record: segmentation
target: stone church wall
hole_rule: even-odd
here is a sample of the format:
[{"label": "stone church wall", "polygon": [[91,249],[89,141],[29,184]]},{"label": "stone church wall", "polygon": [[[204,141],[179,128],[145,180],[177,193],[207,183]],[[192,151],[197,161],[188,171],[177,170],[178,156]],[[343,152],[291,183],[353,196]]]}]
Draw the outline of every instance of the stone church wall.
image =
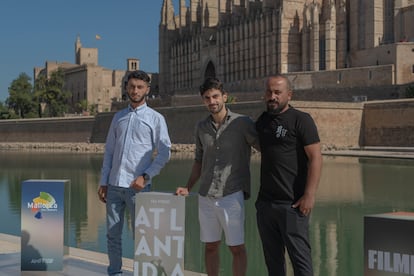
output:
[{"label": "stone church wall", "polygon": [[89,117],[59,118],[41,119],[30,119],[8,120],[0,120],[0,142],[80,142],[84,143],[89,141],[94,124],[95,118],[91,116]]},{"label": "stone church wall", "polygon": [[383,101],[370,103],[365,106],[363,125],[362,127],[364,140],[361,142],[367,146],[371,145],[392,146],[398,146],[402,145],[410,147],[414,146],[414,100],[396,100],[394,101]]},{"label": "stone church wall", "polygon": [[[330,102],[312,102],[292,101],[291,104],[295,107],[311,114],[315,120],[318,127],[322,145],[339,148],[373,146],[414,147],[414,98],[405,100],[396,100],[348,103]],[[104,143],[107,132],[114,112],[98,113],[95,118],[91,117],[48,119],[5,120],[0,122],[0,142],[81,142]],[[193,143],[193,135],[196,122],[209,114],[203,105],[193,106],[180,107],[161,107],[155,109],[165,116],[169,129],[170,136],[173,143]],[[232,111],[249,115],[255,120],[264,109],[264,103],[260,101],[237,103],[228,105]]]}]

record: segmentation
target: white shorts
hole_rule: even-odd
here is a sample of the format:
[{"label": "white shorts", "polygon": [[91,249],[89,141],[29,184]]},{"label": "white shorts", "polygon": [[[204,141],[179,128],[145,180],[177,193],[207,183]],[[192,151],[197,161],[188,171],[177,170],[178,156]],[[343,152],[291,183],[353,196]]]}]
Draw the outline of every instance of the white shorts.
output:
[{"label": "white shorts", "polygon": [[245,218],[244,207],[244,199],[243,192],[240,191],[221,198],[215,198],[200,196],[199,194],[199,211],[200,233],[200,238],[202,242],[213,242],[220,241],[222,236],[223,229],[224,231],[227,246],[234,246],[244,244],[244,222]]}]

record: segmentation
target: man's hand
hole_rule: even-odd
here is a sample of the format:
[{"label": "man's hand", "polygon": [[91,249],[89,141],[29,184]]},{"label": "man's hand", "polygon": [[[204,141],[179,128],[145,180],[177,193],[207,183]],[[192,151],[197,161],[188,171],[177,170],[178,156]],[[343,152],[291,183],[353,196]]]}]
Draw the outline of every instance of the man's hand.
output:
[{"label": "man's hand", "polygon": [[311,212],[314,206],[315,199],[314,195],[309,195],[305,194],[296,202],[291,206],[294,208],[299,208],[300,212],[304,215],[306,216],[310,215]]},{"label": "man's hand", "polygon": [[145,182],[146,182],[144,178],[144,176],[139,176],[133,180],[130,184],[130,187],[137,191],[140,191],[145,188]]},{"label": "man's hand", "polygon": [[99,198],[101,202],[106,203],[107,192],[107,188],[109,187],[106,186],[99,186],[98,193]]},{"label": "man's hand", "polygon": [[174,194],[179,195],[185,196],[189,194],[188,188],[183,187],[179,187],[176,189],[176,193]]}]

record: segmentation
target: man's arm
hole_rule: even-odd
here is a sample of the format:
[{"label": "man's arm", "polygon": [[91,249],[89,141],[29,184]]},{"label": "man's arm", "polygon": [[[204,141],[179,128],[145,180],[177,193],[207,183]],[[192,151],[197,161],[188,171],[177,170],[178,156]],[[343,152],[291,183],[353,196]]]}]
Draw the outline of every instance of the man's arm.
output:
[{"label": "man's arm", "polygon": [[105,143],[105,149],[102,167],[101,170],[100,186],[104,186],[108,185],[109,177],[112,166],[113,157],[115,148],[116,141],[115,128],[117,118],[117,114],[116,113],[113,119],[112,119],[110,127],[108,131],[107,136]]},{"label": "man's arm", "polygon": [[100,185],[98,189],[98,197],[101,202],[106,203],[108,184],[109,176],[112,165],[114,150],[116,141],[115,132],[115,128],[116,114],[111,123],[110,128],[109,128],[105,144],[105,150],[103,162],[102,166],[101,171]]},{"label": "man's arm", "polygon": [[145,173],[149,175],[151,180],[155,176],[159,174],[162,169],[166,164],[169,160],[171,155],[171,143],[170,138],[168,132],[168,128],[165,120],[162,116],[157,125],[154,129],[154,133],[153,142],[155,146],[154,150],[157,152],[149,168],[145,169]]},{"label": "man's arm", "polygon": [[251,147],[260,152],[260,143],[258,135],[254,121],[250,119],[252,121],[249,123],[248,134],[248,142]]},{"label": "man's arm", "polygon": [[316,192],[319,184],[321,174],[322,166],[322,155],[321,153],[320,142],[303,147],[308,158],[308,171],[307,180],[305,188],[304,195],[292,206],[295,208],[299,207],[300,211],[305,215],[309,215],[309,214],[314,206]]},{"label": "man's arm", "polygon": [[199,178],[201,174],[201,169],[202,165],[201,162],[195,161],[193,164],[191,173],[189,179],[188,179],[186,187],[178,187],[176,191],[176,195],[188,195],[190,191],[196,183]]},{"label": "man's arm", "polygon": [[107,193],[108,186],[99,186],[98,192],[98,196],[101,202],[106,203]]}]

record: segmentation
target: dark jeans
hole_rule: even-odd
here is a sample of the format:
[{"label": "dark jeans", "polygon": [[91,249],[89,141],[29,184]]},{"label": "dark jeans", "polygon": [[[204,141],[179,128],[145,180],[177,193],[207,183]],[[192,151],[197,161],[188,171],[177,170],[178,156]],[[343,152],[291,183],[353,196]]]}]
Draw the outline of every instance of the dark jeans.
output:
[{"label": "dark jeans", "polygon": [[[135,203],[136,191],[131,188],[127,188],[117,187],[109,185],[108,187],[106,208],[107,214],[107,248],[109,260],[109,265],[107,269],[109,275],[122,275],[122,237],[124,221],[125,209],[128,208],[131,216],[131,225],[134,234],[135,224]],[[148,192],[150,189],[150,185],[148,185],[140,192]]]},{"label": "dark jeans", "polygon": [[290,203],[275,203],[260,201],[256,201],[257,219],[257,224],[262,243],[266,264],[269,276],[286,276],[285,247],[288,252],[293,268],[295,276],[312,276],[313,274],[311,251],[309,240],[309,216],[304,216],[298,209],[292,208]]}]

